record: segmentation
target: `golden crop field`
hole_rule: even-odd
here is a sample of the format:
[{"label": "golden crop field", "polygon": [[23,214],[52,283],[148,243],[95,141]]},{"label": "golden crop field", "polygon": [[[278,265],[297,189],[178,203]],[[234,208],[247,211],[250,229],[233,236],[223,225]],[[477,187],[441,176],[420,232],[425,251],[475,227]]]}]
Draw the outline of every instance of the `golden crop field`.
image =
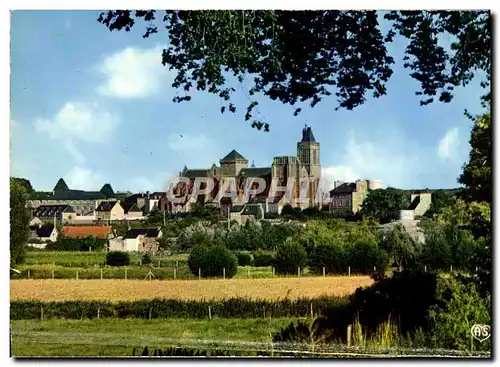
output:
[{"label": "golden crop field", "polygon": [[332,276],[324,277],[242,279],[175,280],[165,281],[123,280],[82,280],[66,279],[44,280],[10,280],[11,300],[33,300],[52,301],[75,300],[106,300],[110,301],[147,299],[156,298],[183,299],[221,299],[235,297],[273,300],[288,297],[292,299],[307,297],[311,298],[325,295],[334,296],[339,296],[353,293],[358,287],[371,285],[373,281],[369,276]]}]

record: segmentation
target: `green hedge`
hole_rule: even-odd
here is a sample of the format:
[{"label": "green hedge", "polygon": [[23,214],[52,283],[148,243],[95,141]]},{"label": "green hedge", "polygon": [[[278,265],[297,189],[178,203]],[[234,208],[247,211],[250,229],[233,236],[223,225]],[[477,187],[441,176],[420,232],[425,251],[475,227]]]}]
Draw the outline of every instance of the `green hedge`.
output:
[{"label": "green hedge", "polygon": [[40,319],[42,306],[44,318],[89,319],[97,318],[97,310],[102,318],[133,318],[148,319],[151,309],[151,318],[188,318],[199,319],[208,318],[208,306],[210,306],[212,317],[231,318],[288,317],[305,317],[310,316],[311,304],[315,315],[320,315],[329,309],[341,307],[347,303],[347,298],[343,297],[319,297],[321,298],[292,300],[286,299],[275,301],[235,298],[219,301],[156,299],[136,301],[123,301],[114,303],[101,301],[75,301],[53,302],[31,301],[12,301],[10,305],[10,316],[12,320],[33,319]]}]

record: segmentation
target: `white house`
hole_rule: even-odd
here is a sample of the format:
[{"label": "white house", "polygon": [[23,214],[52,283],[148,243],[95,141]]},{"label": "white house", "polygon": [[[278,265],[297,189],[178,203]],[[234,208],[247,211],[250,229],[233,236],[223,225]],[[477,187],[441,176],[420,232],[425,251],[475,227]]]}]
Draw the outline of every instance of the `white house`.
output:
[{"label": "white house", "polygon": [[46,247],[47,242],[57,242],[58,233],[57,228],[52,224],[46,224],[44,225],[35,225],[30,227],[31,231],[30,238],[28,242],[28,246],[42,249]]}]

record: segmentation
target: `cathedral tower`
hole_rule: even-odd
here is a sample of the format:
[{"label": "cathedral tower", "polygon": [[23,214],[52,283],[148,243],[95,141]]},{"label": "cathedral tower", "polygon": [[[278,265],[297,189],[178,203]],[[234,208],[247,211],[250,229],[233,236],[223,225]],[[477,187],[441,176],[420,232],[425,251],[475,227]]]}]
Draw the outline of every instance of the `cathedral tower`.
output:
[{"label": "cathedral tower", "polygon": [[301,166],[305,168],[310,178],[314,179],[309,191],[310,205],[317,205],[315,201],[318,187],[321,176],[320,155],[320,144],[315,139],[311,128],[306,125],[302,132],[302,140],[297,143],[297,157],[299,158]]}]

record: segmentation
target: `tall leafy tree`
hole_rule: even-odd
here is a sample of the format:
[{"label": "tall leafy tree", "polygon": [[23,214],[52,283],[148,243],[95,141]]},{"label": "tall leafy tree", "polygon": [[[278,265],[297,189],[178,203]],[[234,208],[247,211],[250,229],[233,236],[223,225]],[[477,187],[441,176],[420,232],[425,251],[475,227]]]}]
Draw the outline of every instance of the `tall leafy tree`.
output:
[{"label": "tall leafy tree", "polygon": [[458,180],[458,182],[466,186],[467,190],[467,197],[468,201],[486,202],[491,204],[492,196],[492,179],[491,175],[492,153],[492,142],[491,113],[488,112],[476,117],[469,116],[474,122],[474,127],[472,128],[470,141],[471,149],[468,162],[463,166],[463,171]]},{"label": "tall leafy tree", "polygon": [[[253,110],[259,105],[254,95],[259,95],[291,105],[306,101],[313,107],[325,97],[334,96],[337,101],[336,108],[353,109],[365,103],[368,95],[378,98],[387,93],[386,85],[393,73],[395,61],[387,52],[387,46],[397,35],[408,40],[403,65],[421,86],[415,93],[420,99],[420,104],[425,105],[435,101],[450,102],[456,87],[468,84],[479,69],[485,76],[482,85],[485,89],[490,86],[491,63],[491,19],[489,11],[395,11],[380,13],[373,11],[277,11],[273,10],[225,11],[187,11],[167,10],[162,15],[154,10],[144,11],[117,10],[100,13],[98,20],[111,31],[130,30],[142,20],[145,24],[144,39],[158,32],[166,32],[170,41],[162,55],[162,64],[177,72],[172,87],[185,91],[185,95],[173,97],[174,102],[190,101],[193,88],[219,96],[225,103],[220,112],[236,112],[237,107],[230,98],[239,85],[227,78],[231,73],[240,83],[248,82],[248,103],[245,119],[258,129],[269,130],[269,123],[253,117]],[[453,41],[450,46],[444,46],[438,39],[448,35]],[[384,35],[381,25],[384,17],[388,30]],[[490,93],[486,89],[484,99],[489,99]],[[302,108],[296,108],[295,115],[299,114]]]},{"label": "tall leafy tree", "polygon": [[25,189],[27,193],[27,194],[31,194],[34,190],[29,180],[24,178],[17,178],[13,177],[12,179],[16,181],[22,185]]},{"label": "tall leafy tree", "polygon": [[361,211],[360,212],[363,216],[377,218],[383,224],[398,219],[400,210],[407,209],[410,203],[410,196],[401,190],[393,188],[388,188],[386,189],[380,189],[371,191],[363,202]]},{"label": "tall leafy tree", "polygon": [[27,204],[28,194],[25,185],[18,179],[11,178],[10,181],[10,257],[10,264],[18,264],[24,262],[26,243],[29,236],[29,213],[26,204]]}]

